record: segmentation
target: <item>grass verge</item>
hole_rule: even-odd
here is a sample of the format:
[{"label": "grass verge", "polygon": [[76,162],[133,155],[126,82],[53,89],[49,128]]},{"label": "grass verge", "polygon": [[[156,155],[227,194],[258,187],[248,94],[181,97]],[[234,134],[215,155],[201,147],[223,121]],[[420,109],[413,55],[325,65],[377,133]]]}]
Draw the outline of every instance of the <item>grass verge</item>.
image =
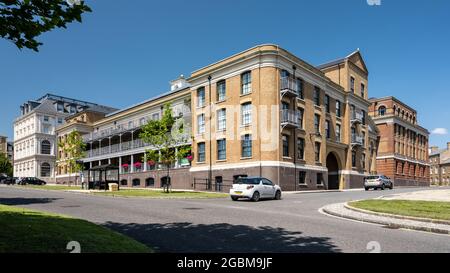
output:
[{"label": "grass verge", "polygon": [[378,200],[375,199],[371,200],[366,200],[351,202],[348,205],[358,208],[376,212],[387,213],[405,216],[409,216],[426,218],[444,220],[450,220],[450,202],[423,201],[407,200]]},{"label": "grass verge", "polygon": [[87,221],[66,216],[31,210],[12,206],[0,205],[0,225],[2,228],[0,235],[0,253],[67,253],[71,251],[66,249],[68,242],[75,241],[80,243],[82,253],[106,253],[153,252],[150,248],[126,236]]}]

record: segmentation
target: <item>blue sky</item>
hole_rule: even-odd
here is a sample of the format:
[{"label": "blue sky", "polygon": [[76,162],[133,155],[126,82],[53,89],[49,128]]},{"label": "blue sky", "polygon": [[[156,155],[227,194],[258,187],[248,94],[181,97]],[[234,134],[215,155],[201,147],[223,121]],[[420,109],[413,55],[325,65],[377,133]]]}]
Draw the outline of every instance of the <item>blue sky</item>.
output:
[{"label": "blue sky", "polygon": [[[134,104],[168,90],[168,82],[181,74],[188,75],[196,69],[260,43],[276,43],[308,62],[315,65],[344,56],[359,47],[370,71],[369,88],[369,97],[393,95],[418,110],[418,117],[421,125],[432,131],[436,128],[450,129],[450,94],[448,85],[450,54],[449,50],[450,34],[450,0],[381,0],[381,6],[369,6],[366,0],[331,0],[287,1],[239,0],[145,1],[87,0],[93,11],[85,16],[82,24],[73,23],[65,30],[56,30],[42,35],[40,39],[44,44],[38,53],[28,50],[18,50],[12,43],[0,39],[0,89],[2,102],[0,109],[0,133],[12,137],[12,122],[19,112],[19,105],[29,99],[35,99],[48,92],[95,102],[119,108]],[[440,130],[440,134],[431,134],[430,144],[444,147],[450,136],[446,130]]]}]

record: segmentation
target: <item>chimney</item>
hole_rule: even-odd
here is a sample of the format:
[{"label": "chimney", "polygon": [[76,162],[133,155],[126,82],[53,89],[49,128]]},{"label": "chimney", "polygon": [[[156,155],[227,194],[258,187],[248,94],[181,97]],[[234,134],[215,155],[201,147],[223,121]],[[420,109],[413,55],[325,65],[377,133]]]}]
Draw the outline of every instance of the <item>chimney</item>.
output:
[{"label": "chimney", "polygon": [[431,148],[430,146],[431,153],[439,152],[437,151],[439,150],[437,146],[432,146]]}]

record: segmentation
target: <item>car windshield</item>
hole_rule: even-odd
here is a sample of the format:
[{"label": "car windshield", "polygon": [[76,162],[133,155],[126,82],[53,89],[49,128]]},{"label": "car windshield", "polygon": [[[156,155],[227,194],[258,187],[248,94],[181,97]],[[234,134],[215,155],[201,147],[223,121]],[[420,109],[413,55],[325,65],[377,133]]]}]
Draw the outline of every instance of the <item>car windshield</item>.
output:
[{"label": "car windshield", "polygon": [[258,178],[239,178],[233,183],[236,184],[245,184],[256,185],[260,183],[260,179]]},{"label": "car windshield", "polygon": [[366,177],[366,180],[377,179],[380,177],[378,176],[370,176]]}]

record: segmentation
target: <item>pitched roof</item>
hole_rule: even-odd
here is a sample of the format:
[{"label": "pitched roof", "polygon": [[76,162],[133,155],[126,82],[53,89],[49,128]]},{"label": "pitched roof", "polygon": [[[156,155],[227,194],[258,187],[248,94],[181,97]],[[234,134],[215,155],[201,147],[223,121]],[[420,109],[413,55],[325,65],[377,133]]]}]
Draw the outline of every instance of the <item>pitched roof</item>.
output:
[{"label": "pitched roof", "polygon": [[329,67],[344,63],[344,62],[348,60],[354,56],[359,55],[361,60],[361,62],[365,70],[368,71],[360,52],[359,47],[358,49],[354,51],[345,57],[334,60],[317,66],[315,67],[321,70]]}]

